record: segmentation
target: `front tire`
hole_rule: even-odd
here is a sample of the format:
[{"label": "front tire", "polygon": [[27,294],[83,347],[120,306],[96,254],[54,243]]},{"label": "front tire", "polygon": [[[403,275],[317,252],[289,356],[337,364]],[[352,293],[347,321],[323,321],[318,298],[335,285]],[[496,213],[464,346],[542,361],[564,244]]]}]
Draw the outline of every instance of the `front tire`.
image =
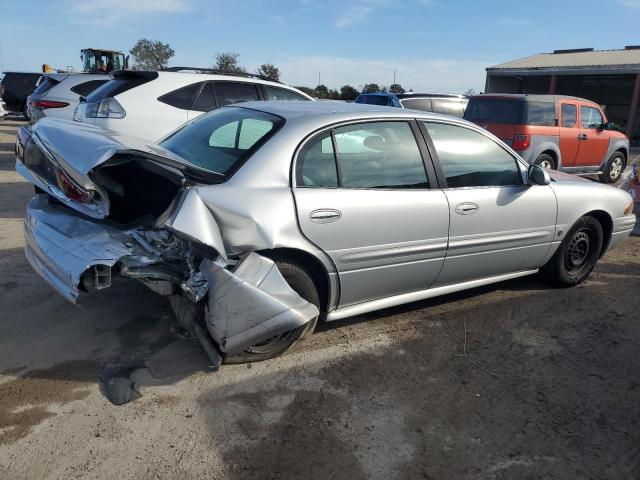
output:
[{"label": "front tire", "polygon": [[[251,347],[240,353],[225,357],[225,363],[230,364],[255,362],[270,359],[281,355],[293,349],[305,336],[313,331],[318,321],[317,316],[306,324],[292,330],[283,333]],[[320,298],[314,282],[310,275],[297,263],[286,260],[274,259],[279,271],[292,289],[307,301],[313,304],[320,310]]]},{"label": "front tire", "polygon": [[590,274],[594,268],[602,250],[603,242],[603,230],[599,221],[592,216],[582,216],[569,231],[553,256],[541,270],[543,276],[548,282],[561,287],[571,287],[583,282]]},{"label": "front tire", "polygon": [[614,183],[619,180],[624,170],[626,162],[625,156],[622,152],[618,151],[613,153],[606,163],[603,173],[599,177],[601,182],[606,183]]}]

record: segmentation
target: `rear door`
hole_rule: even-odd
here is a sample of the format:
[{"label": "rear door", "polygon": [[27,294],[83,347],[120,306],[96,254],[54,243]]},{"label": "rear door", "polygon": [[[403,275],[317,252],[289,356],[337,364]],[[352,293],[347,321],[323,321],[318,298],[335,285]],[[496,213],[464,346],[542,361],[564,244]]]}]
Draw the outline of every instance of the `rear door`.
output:
[{"label": "rear door", "polygon": [[437,277],[442,267],[446,250],[449,225],[449,212],[447,200],[442,190],[436,189],[433,167],[423,161],[424,143],[414,123],[406,121],[378,121],[345,125],[313,136],[300,150],[296,160],[294,192],[300,227],[305,236],[329,255],[337,268],[341,284],[339,305],[344,306],[429,288]]},{"label": "rear door", "polygon": [[580,144],[580,128],[578,120],[578,102],[570,100],[561,100],[559,103],[559,146],[561,154],[561,162],[563,167],[574,167]]},{"label": "rear door", "polygon": [[598,166],[604,161],[609,144],[609,135],[607,131],[602,129],[601,126],[604,121],[604,116],[598,108],[579,103],[580,138],[579,136],[580,143],[574,167],[593,167]]},{"label": "rear door", "polygon": [[512,154],[484,134],[463,126],[430,121],[424,122],[425,134],[430,140],[447,186],[444,191],[448,200],[450,217],[449,246],[444,266],[436,284],[440,286],[454,284],[499,275],[536,269],[542,265],[549,251],[554,234],[557,209],[556,198],[550,186],[526,185],[523,181],[523,169]]}]

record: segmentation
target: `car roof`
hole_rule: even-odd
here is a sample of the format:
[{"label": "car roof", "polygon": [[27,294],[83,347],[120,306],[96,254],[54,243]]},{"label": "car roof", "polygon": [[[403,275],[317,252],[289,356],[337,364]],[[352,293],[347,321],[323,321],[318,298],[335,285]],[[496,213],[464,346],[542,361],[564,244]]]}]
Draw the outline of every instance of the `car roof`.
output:
[{"label": "car roof", "polygon": [[587,99],[573,96],[565,95],[541,94],[511,93],[486,93],[475,95],[470,98],[505,98],[520,99],[524,101],[542,101],[555,102],[564,99],[585,102],[593,104],[597,104],[597,103]]},{"label": "car roof", "polygon": [[401,117],[406,118],[449,118],[448,116],[435,113],[399,108],[339,101],[306,102],[302,101],[255,101],[231,105],[235,107],[246,108],[261,111],[282,117],[286,120],[300,117],[319,116],[341,116],[345,114],[353,117],[372,118],[386,117],[393,118]]},{"label": "car roof", "polygon": [[369,93],[363,93],[359,95],[366,96],[383,96],[387,97],[394,96],[400,99],[419,97],[430,97],[449,98],[463,99],[468,98],[462,95],[452,94],[430,93],[407,92],[403,93],[385,92],[373,92]]}]

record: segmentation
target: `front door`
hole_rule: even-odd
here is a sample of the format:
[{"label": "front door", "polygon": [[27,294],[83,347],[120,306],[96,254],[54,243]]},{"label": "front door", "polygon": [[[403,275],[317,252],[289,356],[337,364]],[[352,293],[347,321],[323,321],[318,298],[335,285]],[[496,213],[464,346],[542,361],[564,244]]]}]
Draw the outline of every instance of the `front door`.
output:
[{"label": "front door", "polygon": [[424,122],[425,129],[437,155],[437,159],[447,184],[445,192],[449,205],[450,217],[449,246],[443,269],[436,283],[439,287],[492,276],[536,269],[542,266],[549,251],[554,234],[557,209],[556,198],[550,186],[527,186],[523,181],[523,168],[510,153],[483,133],[461,126],[444,123]]},{"label": "front door", "polygon": [[429,288],[440,273],[446,251],[449,223],[449,209],[444,191],[435,188],[433,175],[429,175],[421,154],[411,123],[406,121],[380,121],[341,126],[317,135],[308,141],[300,151],[296,160],[294,192],[299,222],[303,234],[330,256],[337,268],[340,281],[339,307]]},{"label": "front door", "polygon": [[580,143],[580,129],[578,121],[578,106],[576,101],[566,100],[562,100],[560,103],[559,136],[559,146],[561,154],[561,165],[564,167],[573,167],[577,156]]},{"label": "front door", "polygon": [[574,166],[579,167],[597,167],[604,161],[609,145],[609,133],[601,127],[604,121],[604,117],[599,109],[584,105],[579,106],[580,113],[579,117],[581,125],[580,132],[580,144],[577,157]]}]

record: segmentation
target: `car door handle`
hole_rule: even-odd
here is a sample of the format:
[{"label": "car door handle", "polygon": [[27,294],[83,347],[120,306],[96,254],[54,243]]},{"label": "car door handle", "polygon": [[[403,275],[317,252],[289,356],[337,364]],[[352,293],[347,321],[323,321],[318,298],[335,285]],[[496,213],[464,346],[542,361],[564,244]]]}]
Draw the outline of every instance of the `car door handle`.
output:
[{"label": "car door handle", "polygon": [[339,220],[341,217],[341,212],[337,210],[333,209],[318,209],[311,212],[309,216],[310,220],[315,223],[330,223]]},{"label": "car door handle", "polygon": [[464,203],[458,204],[455,208],[456,213],[460,215],[468,215],[476,213],[479,209],[479,205],[476,204],[471,202],[466,202]]},{"label": "car door handle", "polygon": [[587,134],[586,134],[582,133],[584,134],[579,134],[577,137],[578,140],[587,140],[588,138]]}]

